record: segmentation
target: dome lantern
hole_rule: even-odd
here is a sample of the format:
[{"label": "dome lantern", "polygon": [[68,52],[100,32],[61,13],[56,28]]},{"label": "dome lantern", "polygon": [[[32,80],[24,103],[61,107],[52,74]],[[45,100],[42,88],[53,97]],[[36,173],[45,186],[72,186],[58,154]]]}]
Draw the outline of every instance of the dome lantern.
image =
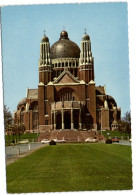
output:
[{"label": "dome lantern", "polygon": [[70,39],[68,37],[68,33],[66,31],[62,31],[60,35],[60,39]]}]

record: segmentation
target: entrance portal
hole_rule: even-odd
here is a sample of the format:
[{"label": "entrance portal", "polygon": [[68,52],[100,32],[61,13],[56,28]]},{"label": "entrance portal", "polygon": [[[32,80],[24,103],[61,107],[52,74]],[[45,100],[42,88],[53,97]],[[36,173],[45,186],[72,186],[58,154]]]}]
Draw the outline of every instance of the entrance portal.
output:
[{"label": "entrance portal", "polygon": [[79,129],[79,110],[74,110],[73,114],[74,128],[75,129]]},{"label": "entrance portal", "polygon": [[69,112],[65,112],[64,115],[64,128],[67,129],[71,129],[71,116]]},{"label": "entrance portal", "polygon": [[57,112],[56,119],[56,129],[62,129],[62,117],[60,111],[58,114]]}]

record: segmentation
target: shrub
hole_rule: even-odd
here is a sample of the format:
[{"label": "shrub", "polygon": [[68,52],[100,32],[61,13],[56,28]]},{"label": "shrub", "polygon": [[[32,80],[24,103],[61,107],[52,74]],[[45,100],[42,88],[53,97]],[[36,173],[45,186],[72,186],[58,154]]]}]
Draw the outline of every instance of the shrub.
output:
[{"label": "shrub", "polygon": [[53,140],[52,139],[49,143],[49,145],[56,145],[56,142]]},{"label": "shrub", "polygon": [[112,140],[111,139],[107,139],[106,142],[106,144],[112,144]]}]

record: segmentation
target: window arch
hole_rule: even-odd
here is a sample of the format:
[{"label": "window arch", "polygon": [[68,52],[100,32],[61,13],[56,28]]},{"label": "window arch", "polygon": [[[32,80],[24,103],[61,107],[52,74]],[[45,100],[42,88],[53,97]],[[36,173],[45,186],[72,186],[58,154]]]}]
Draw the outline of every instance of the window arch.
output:
[{"label": "window arch", "polygon": [[58,96],[59,94],[59,101],[73,101],[71,100],[75,101],[76,99],[74,90],[69,88],[64,88],[66,89],[62,89],[59,93]]},{"label": "window arch", "polygon": [[33,102],[32,102],[30,106],[30,110],[38,110],[38,103],[39,102],[35,101]]}]

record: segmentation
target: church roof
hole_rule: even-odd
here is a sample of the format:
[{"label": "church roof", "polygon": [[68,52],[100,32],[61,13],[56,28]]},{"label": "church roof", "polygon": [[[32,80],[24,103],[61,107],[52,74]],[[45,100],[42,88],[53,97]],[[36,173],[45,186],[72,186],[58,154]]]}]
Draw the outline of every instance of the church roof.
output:
[{"label": "church roof", "polygon": [[105,96],[105,90],[104,86],[100,86],[96,87],[96,95],[100,95],[104,94]]},{"label": "church roof", "polygon": [[27,89],[27,99],[38,99],[38,89]]},{"label": "church roof", "polygon": [[77,44],[73,42],[70,39],[69,41],[68,34],[66,31],[62,31],[60,35],[60,37],[59,41],[56,42],[52,45],[51,50],[51,57],[52,59],[63,58],[79,58],[80,56],[80,49]]},{"label": "church roof", "polygon": [[107,98],[108,104],[112,104],[113,107],[117,107],[117,104],[115,100],[112,96],[108,95],[107,94]]},{"label": "church roof", "polygon": [[24,104],[26,104],[26,98],[23,98],[23,100],[22,98],[18,104],[18,106],[20,106]]}]

